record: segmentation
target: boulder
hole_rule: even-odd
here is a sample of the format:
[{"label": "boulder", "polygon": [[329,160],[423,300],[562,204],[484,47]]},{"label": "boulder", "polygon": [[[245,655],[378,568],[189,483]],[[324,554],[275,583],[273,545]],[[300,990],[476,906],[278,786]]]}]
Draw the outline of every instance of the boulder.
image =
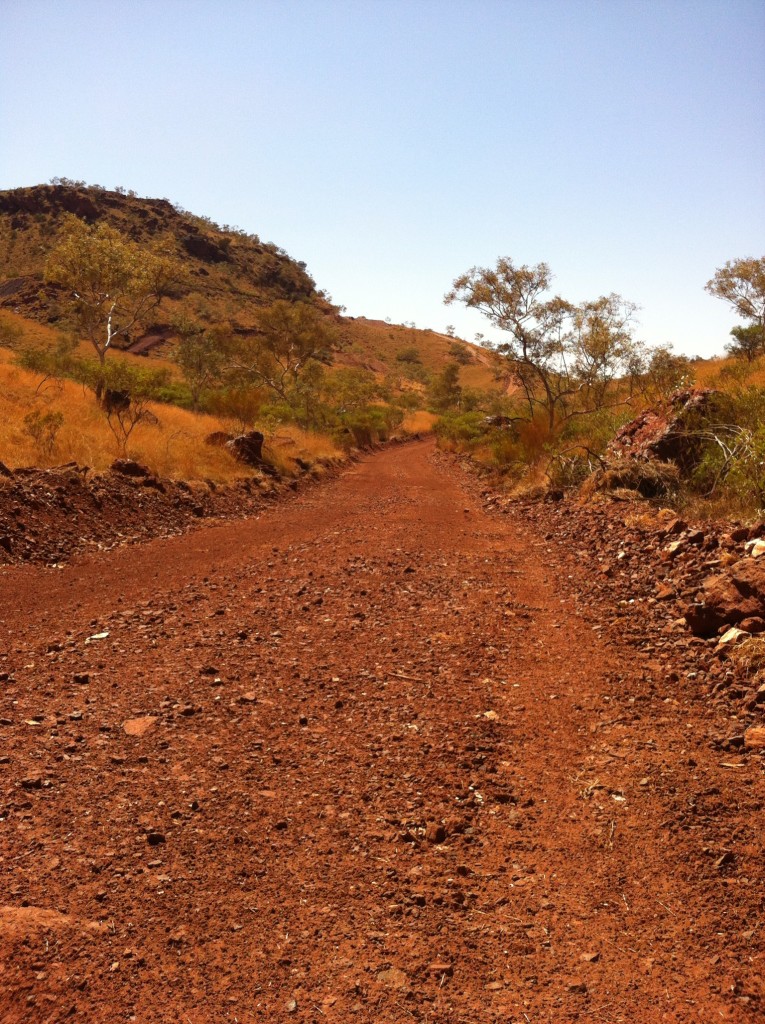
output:
[{"label": "boulder", "polygon": [[765,632],[765,619],[752,616],[754,617],[748,617],[740,621],[739,628],[753,635],[758,635]]},{"label": "boulder", "polygon": [[111,468],[112,471],[121,475],[136,478],[151,476],[150,470],[146,467],[130,459],[117,459],[112,463]]},{"label": "boulder", "polygon": [[691,475],[703,459],[708,442],[703,429],[720,422],[728,422],[730,418],[730,398],[714,389],[695,388],[676,392],[666,404],[647,409],[620,429],[607,449],[604,467],[587,479],[582,488],[582,497],[586,499],[595,491],[609,491],[613,497],[634,497],[654,498],[670,495],[677,490],[682,479]]},{"label": "boulder", "polygon": [[104,410],[107,414],[125,413],[130,407],[131,403],[131,396],[129,391],[110,389],[106,388],[101,399],[101,403]]},{"label": "boulder", "polygon": [[238,461],[250,466],[259,467],[263,466],[262,449],[265,435],[258,431],[251,431],[233,438],[225,443],[226,449],[230,451]]},{"label": "boulder", "polygon": [[744,740],[746,750],[765,750],[765,727],[759,726],[752,726],[745,733]]},{"label": "boulder", "polygon": [[744,559],[739,561],[726,572],[708,578],[704,581],[700,599],[685,609],[685,618],[693,633],[698,636],[711,637],[723,626],[735,626],[749,618],[765,619],[765,559]]},{"label": "boulder", "polygon": [[229,257],[226,247],[219,243],[195,230],[189,230],[188,234],[181,238],[181,243],[188,254],[193,257],[208,263],[218,263],[227,261]]},{"label": "boulder", "polygon": [[153,729],[158,720],[158,716],[142,716],[137,718],[126,720],[123,724],[123,729],[126,735],[134,737],[141,737]]},{"label": "boulder", "polygon": [[717,645],[717,650],[723,650],[728,647],[733,647],[739,645],[749,638],[750,634],[744,630],[736,627],[731,627],[724,632]]}]

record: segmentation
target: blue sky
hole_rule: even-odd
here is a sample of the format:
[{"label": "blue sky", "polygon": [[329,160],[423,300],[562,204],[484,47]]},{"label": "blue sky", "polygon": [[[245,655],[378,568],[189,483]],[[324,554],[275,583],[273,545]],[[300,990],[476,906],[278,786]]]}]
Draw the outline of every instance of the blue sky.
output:
[{"label": "blue sky", "polygon": [[171,199],[196,213],[242,227],[286,248],[349,313],[442,329],[451,322],[463,337],[492,332],[479,315],[441,302],[456,275],[507,254],[520,263],[549,262],[556,290],[574,302],[615,291],[640,305],[638,336],[694,355],[721,352],[736,317],[702,287],[725,260],[765,253],[765,3],[751,0],[351,0],[133,0],[0,0],[0,189],[35,184],[59,175]]}]

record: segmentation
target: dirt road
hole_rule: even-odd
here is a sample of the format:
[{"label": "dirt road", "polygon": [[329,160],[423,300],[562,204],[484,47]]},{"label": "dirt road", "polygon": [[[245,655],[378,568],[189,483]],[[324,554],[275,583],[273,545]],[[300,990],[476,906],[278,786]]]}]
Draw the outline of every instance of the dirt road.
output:
[{"label": "dirt road", "polygon": [[526,536],[512,518],[485,516],[468,480],[421,443],[371,456],[332,482],[253,519],[79,559],[63,570],[6,569],[0,578],[0,1021],[390,1022],[748,1021],[762,1018],[762,777],[756,763],[710,749],[708,716],[689,683],[652,682],[634,650],[587,618],[586,595],[549,540]]}]

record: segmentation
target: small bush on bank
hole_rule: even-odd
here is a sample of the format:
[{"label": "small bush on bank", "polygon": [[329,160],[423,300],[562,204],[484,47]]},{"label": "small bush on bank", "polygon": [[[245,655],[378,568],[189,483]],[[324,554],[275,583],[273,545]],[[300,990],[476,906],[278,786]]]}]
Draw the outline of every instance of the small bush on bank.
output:
[{"label": "small bush on bank", "polygon": [[388,406],[372,406],[366,409],[358,410],[340,416],[334,434],[340,444],[347,444],[350,439],[354,447],[368,447],[375,443],[389,440],[396,428],[400,426],[404,419],[403,410]]},{"label": "small bush on bank", "polygon": [[56,440],[59,432],[64,422],[64,416],[62,412],[49,410],[44,412],[38,409],[34,409],[25,416],[23,422],[23,431],[33,442],[36,448],[43,458],[51,458],[56,446]]},{"label": "small bush on bank", "polygon": [[442,416],[436,425],[435,432],[444,447],[449,447],[453,450],[460,445],[472,445],[479,441],[485,440],[489,432],[486,414],[479,412],[470,412],[468,413],[450,413]]},{"label": "small bush on bank", "polygon": [[756,387],[735,388],[728,396],[726,418],[698,424],[698,433],[703,442],[702,455],[689,481],[689,488],[692,494],[712,499],[717,503],[727,501],[756,513],[765,509],[765,389]]}]

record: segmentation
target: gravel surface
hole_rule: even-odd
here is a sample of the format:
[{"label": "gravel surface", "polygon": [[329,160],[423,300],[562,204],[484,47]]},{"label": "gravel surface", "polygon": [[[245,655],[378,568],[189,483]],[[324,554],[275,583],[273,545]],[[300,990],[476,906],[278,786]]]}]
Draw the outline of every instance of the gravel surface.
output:
[{"label": "gravel surface", "polygon": [[62,569],[10,565],[0,576],[0,1022],[408,1022],[694,1022],[762,1020],[763,763],[709,743],[727,728],[725,706],[709,703],[686,672],[674,672],[670,652],[643,651],[589,585],[599,567],[577,558],[539,517],[488,514],[472,478],[423,442],[369,456],[336,479],[245,521],[201,526],[188,534],[76,557]]}]

